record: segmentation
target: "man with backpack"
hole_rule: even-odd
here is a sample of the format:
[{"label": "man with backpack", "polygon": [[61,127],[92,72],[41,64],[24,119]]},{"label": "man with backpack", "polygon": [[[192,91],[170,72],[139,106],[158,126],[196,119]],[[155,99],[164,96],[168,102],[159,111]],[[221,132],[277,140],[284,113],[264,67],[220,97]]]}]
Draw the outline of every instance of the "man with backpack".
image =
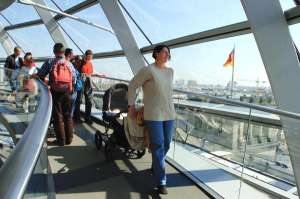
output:
[{"label": "man with backpack", "polygon": [[69,61],[64,58],[64,46],[60,43],[56,43],[53,48],[53,53],[55,54],[55,58],[51,58],[46,61],[42,66],[37,75],[39,78],[44,79],[49,73],[49,83],[53,101],[53,109],[52,113],[55,135],[56,133],[56,139],[53,143],[60,146],[68,145],[71,144],[73,137],[73,123],[71,115],[71,110],[72,106],[71,95],[73,91],[73,87],[75,79],[75,74],[72,69],[72,65]]}]

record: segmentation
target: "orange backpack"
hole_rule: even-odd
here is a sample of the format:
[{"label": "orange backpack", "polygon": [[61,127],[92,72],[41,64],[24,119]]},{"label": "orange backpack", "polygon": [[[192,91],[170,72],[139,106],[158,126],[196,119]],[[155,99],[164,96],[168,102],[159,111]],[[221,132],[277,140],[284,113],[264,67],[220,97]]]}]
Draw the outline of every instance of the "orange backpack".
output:
[{"label": "orange backpack", "polygon": [[58,60],[54,65],[52,68],[51,73],[51,89],[58,92],[67,92],[71,93],[73,90],[73,84],[72,77],[73,79],[72,70],[68,65],[68,61],[64,60]]}]

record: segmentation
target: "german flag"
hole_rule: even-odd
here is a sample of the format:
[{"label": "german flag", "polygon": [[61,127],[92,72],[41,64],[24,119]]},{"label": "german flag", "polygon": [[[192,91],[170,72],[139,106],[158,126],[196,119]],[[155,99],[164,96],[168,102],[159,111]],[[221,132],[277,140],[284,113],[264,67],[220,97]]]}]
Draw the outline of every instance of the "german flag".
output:
[{"label": "german flag", "polygon": [[223,66],[225,67],[234,66],[234,56],[235,48],[233,48],[233,49],[229,55],[226,61]]}]

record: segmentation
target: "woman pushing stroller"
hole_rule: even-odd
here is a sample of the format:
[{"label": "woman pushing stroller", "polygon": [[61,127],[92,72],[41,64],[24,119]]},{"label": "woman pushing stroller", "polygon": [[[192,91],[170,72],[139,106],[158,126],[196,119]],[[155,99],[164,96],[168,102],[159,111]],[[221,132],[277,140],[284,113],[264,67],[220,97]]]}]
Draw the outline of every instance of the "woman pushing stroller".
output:
[{"label": "woman pushing stroller", "polygon": [[150,145],[152,156],[152,167],[154,174],[154,179],[159,193],[163,194],[167,194],[166,182],[167,182],[165,171],[165,158],[170,146],[170,143],[172,139],[175,116],[175,111],[172,98],[173,88],[173,69],[168,67],[167,62],[171,59],[169,46],[164,45],[159,45],[154,48],[152,56],[155,60],[155,62],[147,67],[142,68],[134,77],[130,82],[128,91],[129,113],[130,117],[135,118],[136,116],[135,104],[136,90],[141,86],[143,90],[144,115],[144,119],[149,131]]}]

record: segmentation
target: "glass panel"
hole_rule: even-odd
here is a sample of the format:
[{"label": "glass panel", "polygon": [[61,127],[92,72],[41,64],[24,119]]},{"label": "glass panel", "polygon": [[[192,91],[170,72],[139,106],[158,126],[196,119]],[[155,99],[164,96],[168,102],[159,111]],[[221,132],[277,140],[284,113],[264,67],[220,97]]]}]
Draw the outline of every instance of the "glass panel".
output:
[{"label": "glass panel", "polygon": [[295,5],[294,1],[292,0],[280,0],[281,5],[283,10],[287,10],[294,7]]},{"label": "glass panel", "polygon": [[[97,75],[102,75],[105,77],[115,78],[125,80],[130,80],[133,76],[133,75],[127,61],[125,57],[119,57],[117,58],[101,59],[97,59],[93,60],[94,69],[94,73],[99,74]],[[93,84],[95,88],[93,98],[93,104],[95,109],[92,110],[92,115],[95,117],[99,117],[99,114],[101,117],[102,111],[102,101],[103,93],[109,88],[113,85],[117,83],[126,83],[127,85],[127,82],[121,81],[102,78],[97,77],[93,77]]]},{"label": "glass panel", "polygon": [[[48,7],[53,8],[51,9],[59,10],[59,9],[52,1],[54,0],[44,0],[44,1]],[[56,2],[55,1],[55,3],[56,3]],[[58,5],[58,4],[57,3],[57,5]]]},{"label": "glass panel", "polygon": [[0,90],[1,112],[2,117],[0,127],[0,165],[8,158],[18,140],[21,138],[28,125],[34,117],[35,112],[38,105],[39,98],[39,94],[37,84],[34,80],[29,80],[29,71],[24,68],[20,70],[8,70],[7,68],[5,72],[2,64],[0,67]]},{"label": "glass panel", "polygon": [[[206,190],[212,193],[221,195],[224,198],[238,198],[240,187],[240,181],[241,173],[239,170],[241,167],[245,142],[244,135],[246,135],[249,113],[249,108],[235,107],[223,104],[219,102],[212,101],[204,97],[198,97],[199,101],[187,100],[188,95],[180,93],[175,93],[174,98],[176,113],[176,118],[174,140],[167,157],[169,157],[197,179],[206,185]],[[231,114],[235,114],[235,118],[230,117]]]},{"label": "glass panel", "polygon": [[67,9],[72,7],[82,2],[84,2],[84,0],[63,0],[65,1],[57,0],[52,0],[63,10],[67,10]]},{"label": "glass panel", "polygon": [[[272,119],[267,122],[266,121],[270,118],[258,116],[254,111],[251,115],[252,120],[249,126],[244,156],[243,181],[244,182],[241,191],[241,198],[244,198],[249,192],[246,187],[248,182],[256,184],[258,188],[268,190],[272,192],[279,192],[283,191],[282,197],[294,198],[297,193],[297,189],[295,181],[293,169],[290,158],[286,137],[287,133],[292,135],[299,132],[299,121],[296,122],[296,126],[289,126],[283,129],[278,115],[269,114]],[[272,189],[268,188],[267,184],[271,185]],[[292,121],[295,125],[295,120]]]},{"label": "glass panel", "polygon": [[7,55],[1,44],[0,45],[0,58],[5,58]]},{"label": "glass panel", "polygon": [[21,23],[24,22],[32,20],[40,19],[39,15],[37,13],[33,7],[28,5],[24,5],[19,3],[14,3],[6,9],[1,12],[3,14],[4,14],[7,19],[13,24]]},{"label": "glass panel", "polygon": [[39,26],[34,26],[27,28],[18,29],[9,31],[9,32],[16,41],[23,49],[26,52],[32,52],[34,57],[51,56],[53,55],[52,50],[54,43],[52,39],[45,26],[43,25],[37,25]]},{"label": "glass panel", "polygon": [[[12,152],[15,145],[12,135],[9,132],[3,123],[0,123],[0,168],[9,157]],[[3,95],[4,93],[2,90],[1,94]],[[14,138],[15,140],[15,137]]]},{"label": "glass panel", "polygon": [[46,142],[43,147],[38,160],[37,161],[36,165],[32,174],[29,182],[26,189],[25,193],[23,197],[25,199],[37,198],[42,199],[48,199],[48,194],[51,190],[48,190],[51,177],[50,179],[47,175],[51,175],[48,168],[48,164],[47,147]]},{"label": "glass panel", "polygon": [[[95,77],[92,78],[94,89],[93,102],[93,106],[92,115],[95,117],[100,119],[101,120],[103,119],[100,117],[98,116],[102,116],[103,98],[104,92],[108,89],[114,85],[118,83],[128,84],[128,82],[121,81],[103,78]],[[84,102],[83,103],[84,105]]]},{"label": "glass panel", "polygon": [[289,27],[292,38],[298,49],[300,49],[300,36],[299,38],[300,30],[300,24],[293,24],[295,25],[290,25]]},{"label": "glass panel", "polygon": [[[109,51],[120,50],[121,48],[115,36],[107,32],[91,26],[69,19],[64,19],[59,22],[71,36],[75,41],[84,51],[90,49],[96,52],[105,52]],[[80,17],[89,21],[111,29],[111,28],[100,6],[96,5],[75,14],[76,16]]]},{"label": "glass panel", "polygon": [[[292,121],[294,125],[283,129],[278,116],[273,114],[242,107],[226,105],[213,101],[206,97],[197,96],[199,101],[187,100],[188,96],[180,93],[175,93],[174,100],[177,114],[174,141],[168,156],[170,158],[207,186],[225,198],[279,198],[275,193],[280,193],[282,197],[294,198],[293,194],[297,194],[294,175],[285,138],[286,133],[293,135],[298,132],[299,122]],[[243,180],[239,180],[242,175]]]},{"label": "glass panel", "polygon": [[1,25],[6,26],[11,25],[6,21],[8,20],[4,20],[6,19],[1,15],[0,16],[0,21]]},{"label": "glass panel", "polygon": [[[85,50],[81,49],[83,51],[81,52],[79,48],[80,46],[77,47],[76,45],[78,45],[77,43],[73,43],[75,42],[74,37],[71,33],[70,35],[62,25],[60,28],[61,32],[63,35],[66,41],[67,45],[67,47],[73,49],[73,53],[76,55],[83,55]],[[59,24],[62,22],[58,22]]]},{"label": "glass panel", "polygon": [[96,73],[106,75],[104,76],[122,79],[126,80],[130,80],[133,76],[133,74],[129,65],[126,58],[124,57],[119,57],[115,58],[97,59],[93,60],[94,65],[94,69]]},{"label": "glass panel", "polygon": [[[134,36],[135,39],[137,43],[139,48],[141,48],[145,46],[150,45],[150,44],[137,27],[127,14],[124,9],[121,9],[123,13],[131,31]],[[142,27],[140,26],[142,25],[138,24],[140,28]]]},{"label": "glass panel", "polygon": [[[231,90],[232,68],[223,66],[234,46],[235,46],[235,63],[234,76],[233,99],[241,101],[260,104],[270,106],[276,106],[265,69],[263,64],[255,41],[252,34],[248,34],[242,36],[198,44],[190,46],[173,49],[171,49],[171,59],[168,65],[174,69],[174,80],[175,88],[180,88],[189,91],[201,92],[205,94],[227,98],[231,97]],[[145,56],[149,63],[153,63],[154,61],[150,54],[146,54]]]},{"label": "glass panel", "polygon": [[[234,0],[230,1],[224,0],[215,0],[205,1],[191,0],[187,2],[178,0],[165,0],[145,1],[147,0],[140,1],[122,0],[121,2],[124,4],[126,8],[154,43],[156,43],[199,32],[243,21],[247,19],[241,4],[239,0]],[[178,28],[183,27],[185,28]]]}]

